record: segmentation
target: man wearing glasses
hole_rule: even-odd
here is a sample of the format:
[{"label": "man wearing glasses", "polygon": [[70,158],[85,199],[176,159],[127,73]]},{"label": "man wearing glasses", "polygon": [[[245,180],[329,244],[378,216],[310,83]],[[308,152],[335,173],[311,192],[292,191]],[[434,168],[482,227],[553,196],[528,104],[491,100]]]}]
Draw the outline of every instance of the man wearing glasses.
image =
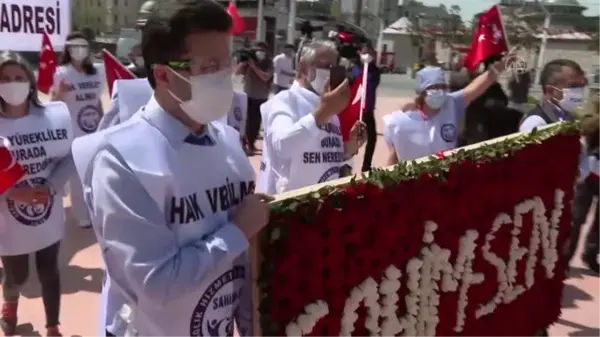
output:
[{"label": "man wearing glasses", "polygon": [[233,95],[232,72],[229,51],[231,19],[223,7],[213,0],[172,0],[156,4],[161,8],[149,17],[143,32],[141,47],[145,65],[149,68],[148,80],[155,94],[133,119],[78,142],[73,148],[77,168],[86,190],[85,196],[111,284],[106,301],[107,335],[174,336],[231,336],[236,325],[241,335],[251,335],[251,277],[247,257],[248,242],[268,221],[268,196],[254,194],[254,172],[239,142],[239,134],[232,128],[216,121],[229,113]]}]

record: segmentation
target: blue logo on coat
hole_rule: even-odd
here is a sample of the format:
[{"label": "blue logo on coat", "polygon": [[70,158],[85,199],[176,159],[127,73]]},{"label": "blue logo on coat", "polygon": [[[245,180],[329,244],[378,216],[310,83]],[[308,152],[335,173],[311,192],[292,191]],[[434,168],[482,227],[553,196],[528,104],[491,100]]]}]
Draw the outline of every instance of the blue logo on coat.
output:
[{"label": "blue logo on coat", "polygon": [[246,271],[244,266],[235,266],[214,280],[206,289],[204,293],[201,297],[192,314],[190,325],[190,336],[233,336],[234,320],[242,293]]},{"label": "blue logo on coat", "polygon": [[[37,226],[43,224],[50,217],[54,199],[52,195],[46,202],[42,203],[42,202],[30,204],[24,203],[10,199],[7,199],[7,206],[10,213],[17,221],[27,226]],[[38,177],[28,180],[22,181],[15,185],[15,187],[24,187],[31,186],[35,187],[48,186],[48,183],[45,178]]]},{"label": "blue logo on coat", "polygon": [[240,107],[236,105],[233,109],[233,113],[234,117],[237,122],[241,122],[242,120],[242,111]]},{"label": "blue logo on coat", "polygon": [[102,113],[99,106],[87,105],[80,110],[77,116],[77,122],[80,129],[86,133],[91,133],[95,132],[97,128],[102,117]]},{"label": "blue logo on coat", "polygon": [[330,168],[322,175],[318,181],[318,183],[322,183],[328,181],[332,176],[336,175],[338,176],[333,179],[335,179],[339,178],[340,168],[339,166],[335,166]]},{"label": "blue logo on coat", "polygon": [[442,139],[447,142],[452,142],[456,140],[457,136],[457,130],[455,125],[450,123],[446,123],[442,125],[440,132]]}]

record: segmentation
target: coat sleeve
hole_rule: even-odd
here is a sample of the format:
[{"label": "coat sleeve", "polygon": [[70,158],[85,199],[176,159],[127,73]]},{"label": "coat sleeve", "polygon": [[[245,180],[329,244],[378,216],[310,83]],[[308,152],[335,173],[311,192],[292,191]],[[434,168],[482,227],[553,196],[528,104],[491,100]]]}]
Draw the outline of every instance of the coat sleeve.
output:
[{"label": "coat sleeve", "polygon": [[248,248],[249,244],[245,236],[236,225],[229,223],[221,223],[214,232],[191,240],[184,244],[177,241],[176,233],[167,226],[165,216],[114,148],[108,147],[99,151],[92,165],[92,171],[87,185],[91,187],[88,201],[92,206],[93,221],[102,250],[108,273],[116,279],[125,280],[124,284],[138,299],[143,298],[148,302],[160,306],[184,296],[213,274],[220,265],[233,263]]},{"label": "coat sleeve", "polygon": [[320,130],[312,113],[310,113],[298,119],[296,118],[289,105],[284,99],[276,98],[268,104],[263,104],[261,108],[269,109],[268,116],[268,133],[267,140],[280,158],[290,158],[295,156],[305,148],[304,144],[306,139],[314,139]]}]

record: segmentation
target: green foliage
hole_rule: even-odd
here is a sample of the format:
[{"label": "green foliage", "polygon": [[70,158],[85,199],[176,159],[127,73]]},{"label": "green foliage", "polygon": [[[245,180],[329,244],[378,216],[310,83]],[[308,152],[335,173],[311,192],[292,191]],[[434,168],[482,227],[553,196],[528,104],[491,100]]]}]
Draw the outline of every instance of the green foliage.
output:
[{"label": "green foliage", "polygon": [[[333,186],[326,186],[314,192],[273,203],[271,210],[276,214],[294,212],[304,205],[308,204],[317,205],[323,202],[323,198],[330,198],[343,193],[343,188],[351,184],[364,183],[373,184],[379,186],[387,186],[391,184],[398,184],[410,180],[417,180],[424,174],[430,174],[442,180],[449,169],[450,165],[457,162],[468,161],[486,162],[494,160],[500,160],[529,145],[537,144],[555,135],[565,133],[579,133],[579,122],[564,122],[546,128],[493,143],[485,143],[479,147],[468,149],[460,149],[455,153],[442,159],[431,156],[429,161],[414,161],[401,163],[391,168],[375,169],[369,174],[364,174],[359,178],[355,177],[349,184]],[[266,231],[269,243],[279,240],[271,240],[273,228],[269,227]]]}]

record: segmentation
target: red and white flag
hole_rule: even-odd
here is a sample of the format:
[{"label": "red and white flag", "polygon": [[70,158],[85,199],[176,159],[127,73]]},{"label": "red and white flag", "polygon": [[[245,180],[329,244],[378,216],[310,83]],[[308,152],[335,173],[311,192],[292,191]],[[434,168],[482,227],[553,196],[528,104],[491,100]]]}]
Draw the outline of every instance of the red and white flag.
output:
[{"label": "red and white flag", "polygon": [[228,6],[227,9],[228,14],[231,16],[232,20],[232,28],[231,32],[233,35],[237,35],[242,34],[245,30],[245,23],[242,17],[241,17],[235,4],[233,1],[230,1]]},{"label": "red and white flag", "polygon": [[102,53],[105,69],[106,77],[107,85],[108,83],[109,94],[112,98],[112,91],[115,80],[122,79],[135,79],[136,77],[133,73],[122,64],[115,56],[105,49],[103,48]]},{"label": "red and white flag", "polygon": [[0,137],[0,194],[4,193],[14,186],[26,173],[24,169],[14,157],[10,150],[10,143],[7,138]]},{"label": "red and white flag", "polygon": [[363,78],[364,74],[362,74],[355,78],[351,86],[351,100],[346,108],[338,115],[340,122],[343,139],[345,141],[349,140],[350,136],[350,132],[352,128],[362,117],[361,108],[364,110],[364,98],[365,100],[366,87],[363,87]]},{"label": "red and white flag", "polygon": [[479,17],[477,27],[471,43],[471,47],[464,60],[465,67],[470,71],[475,70],[480,63],[492,55],[500,55],[509,50],[508,41],[504,27],[499,5],[495,5],[487,11],[482,13]]},{"label": "red and white flag", "polygon": [[54,51],[48,34],[45,31],[42,36],[42,41],[39,60],[39,67],[37,81],[37,86],[39,91],[43,93],[48,94],[53,84],[53,79],[57,68],[57,64],[56,55]]}]

